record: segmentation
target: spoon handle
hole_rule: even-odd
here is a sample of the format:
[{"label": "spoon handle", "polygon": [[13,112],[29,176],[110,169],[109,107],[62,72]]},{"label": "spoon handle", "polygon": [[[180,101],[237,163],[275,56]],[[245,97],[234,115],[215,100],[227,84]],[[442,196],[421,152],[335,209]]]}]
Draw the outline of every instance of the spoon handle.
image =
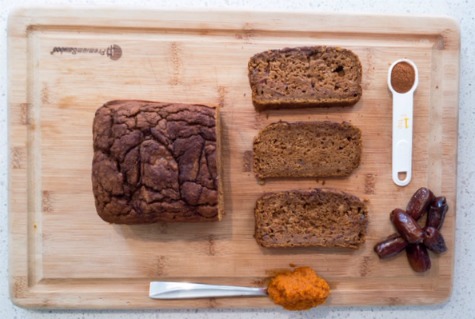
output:
[{"label": "spoon handle", "polygon": [[393,120],[392,143],[392,175],[394,183],[399,186],[406,186],[411,182],[412,175],[413,123],[413,92],[403,94],[399,94],[397,93],[393,95]]},{"label": "spoon handle", "polygon": [[150,283],[149,297],[153,299],[186,299],[199,298],[222,297],[256,296],[267,296],[266,288],[248,287],[236,286],[216,285],[202,284],[183,282],[167,282],[158,281]]}]

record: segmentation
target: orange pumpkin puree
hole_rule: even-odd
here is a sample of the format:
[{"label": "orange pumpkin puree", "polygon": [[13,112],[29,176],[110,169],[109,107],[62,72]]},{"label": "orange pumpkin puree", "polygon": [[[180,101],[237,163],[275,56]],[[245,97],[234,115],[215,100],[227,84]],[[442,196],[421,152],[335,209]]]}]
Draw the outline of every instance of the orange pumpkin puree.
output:
[{"label": "orange pumpkin puree", "polygon": [[306,310],[324,303],[330,292],[330,288],[327,282],[322,278],[318,276],[312,268],[308,267],[300,267],[292,271],[285,272],[277,275],[271,279],[267,290],[270,297],[275,303],[282,306],[288,310]]}]

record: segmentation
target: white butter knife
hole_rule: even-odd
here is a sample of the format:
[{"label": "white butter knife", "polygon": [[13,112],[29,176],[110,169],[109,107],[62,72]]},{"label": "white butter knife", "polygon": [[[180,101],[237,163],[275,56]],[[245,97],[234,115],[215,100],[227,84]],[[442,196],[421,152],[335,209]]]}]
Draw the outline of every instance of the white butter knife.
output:
[{"label": "white butter knife", "polygon": [[267,288],[219,285],[201,284],[185,282],[169,282],[155,281],[157,282],[150,282],[149,297],[153,299],[185,299],[200,298],[223,297],[257,296],[267,296]]}]

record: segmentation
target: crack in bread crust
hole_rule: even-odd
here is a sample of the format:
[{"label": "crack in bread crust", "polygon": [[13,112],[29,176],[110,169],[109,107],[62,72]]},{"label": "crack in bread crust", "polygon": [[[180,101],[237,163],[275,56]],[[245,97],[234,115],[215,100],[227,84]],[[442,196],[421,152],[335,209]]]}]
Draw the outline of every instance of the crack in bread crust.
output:
[{"label": "crack in bread crust", "polygon": [[96,111],[93,126],[93,136],[94,156],[92,166],[92,182],[97,212],[101,218],[110,223],[129,224],[187,221],[191,222],[219,220],[218,193],[218,179],[216,139],[216,109],[205,105],[175,104],[131,100],[108,102]]}]

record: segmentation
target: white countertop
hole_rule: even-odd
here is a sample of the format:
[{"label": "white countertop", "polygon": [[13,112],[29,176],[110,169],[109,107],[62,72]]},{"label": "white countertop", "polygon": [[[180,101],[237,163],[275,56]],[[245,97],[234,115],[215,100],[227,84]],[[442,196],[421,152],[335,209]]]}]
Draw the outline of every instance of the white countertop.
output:
[{"label": "white countertop", "polygon": [[[245,0],[203,0],[199,1],[183,0],[168,0],[162,1],[142,0],[0,0],[0,28],[1,32],[0,51],[0,206],[0,220],[0,318],[144,318],[245,318],[249,317],[270,318],[386,318],[475,318],[475,238],[473,212],[475,205],[475,124],[475,91],[472,91],[472,82],[475,88],[475,17],[472,13],[475,9],[475,2],[468,0],[449,0],[418,1],[400,0],[380,1],[358,0],[337,1],[331,0],[322,1],[274,0],[259,1]],[[219,9],[324,12],[376,13],[418,15],[442,15],[452,17],[460,24],[461,36],[461,49],[458,160],[456,238],[455,262],[453,292],[448,301],[440,305],[412,307],[323,307],[304,312],[288,312],[277,308],[268,310],[230,310],[134,311],[49,311],[27,310],[14,306],[9,298],[8,279],[8,267],[7,146],[7,77],[5,73],[7,64],[6,49],[7,19],[10,11],[19,6],[37,6],[44,5],[84,7],[103,6],[126,7],[153,9],[208,8]]]}]

